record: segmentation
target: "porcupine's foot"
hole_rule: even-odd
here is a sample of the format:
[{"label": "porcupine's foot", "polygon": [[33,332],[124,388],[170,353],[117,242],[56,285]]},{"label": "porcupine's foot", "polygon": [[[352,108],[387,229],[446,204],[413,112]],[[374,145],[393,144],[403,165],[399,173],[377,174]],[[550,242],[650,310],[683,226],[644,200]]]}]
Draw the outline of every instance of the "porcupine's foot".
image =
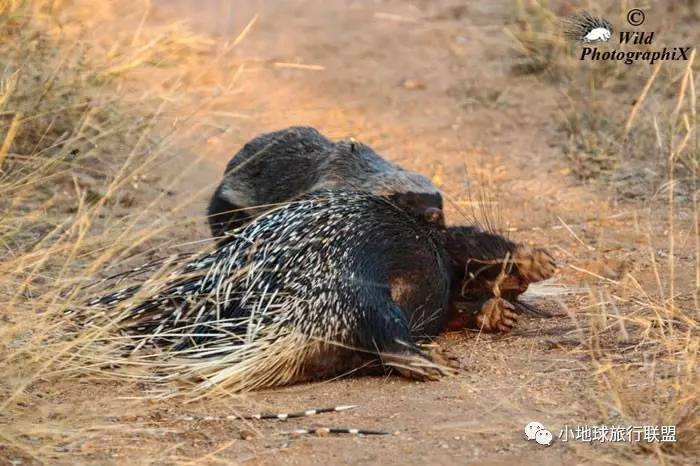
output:
[{"label": "porcupine's foot", "polygon": [[450,369],[452,373],[455,373],[461,369],[461,366],[459,356],[452,350],[436,343],[432,343],[428,344],[420,345],[421,348],[428,353],[433,362],[446,368]]},{"label": "porcupine's foot", "polygon": [[499,298],[491,298],[486,301],[475,316],[474,321],[474,327],[486,332],[501,332],[505,333],[510,332],[517,322],[518,318],[515,306],[506,300]]},{"label": "porcupine's foot", "polygon": [[441,377],[455,375],[459,366],[457,358],[451,355],[446,351],[439,348],[435,349],[431,348],[430,352],[425,352],[418,350],[411,349],[401,353],[385,353],[381,355],[383,364],[395,370],[402,376],[411,380],[426,381],[430,380],[433,381],[440,379]]},{"label": "porcupine's foot", "polygon": [[556,263],[554,259],[548,251],[542,248],[535,248],[525,244],[519,244],[513,254],[513,260],[518,270],[519,275],[528,283],[533,283],[548,279],[553,276],[557,269]]}]

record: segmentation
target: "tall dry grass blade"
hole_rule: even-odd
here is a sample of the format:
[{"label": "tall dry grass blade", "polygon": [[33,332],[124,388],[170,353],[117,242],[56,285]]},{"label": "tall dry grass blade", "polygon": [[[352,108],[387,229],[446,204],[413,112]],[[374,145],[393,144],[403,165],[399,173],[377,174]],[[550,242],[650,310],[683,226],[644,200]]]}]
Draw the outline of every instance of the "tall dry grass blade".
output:
[{"label": "tall dry grass blade", "polygon": [[638,112],[658,74],[661,68],[663,62],[659,61],[654,68],[652,72],[635,102],[630,112],[624,127],[624,138],[627,138],[634,122],[636,116]]},{"label": "tall dry grass blade", "polygon": [[678,123],[678,116],[683,103],[695,56],[695,49],[693,49],[687,64],[681,83],[677,98],[676,106],[673,111],[670,124],[671,128],[669,140],[668,171],[668,207],[669,251],[668,267],[669,275],[669,300],[670,310],[672,314],[675,312],[676,263],[675,250],[675,188],[675,167],[677,157],[687,141],[691,131],[686,131],[686,136],[678,146],[674,142],[674,137]]},{"label": "tall dry grass blade", "polygon": [[234,40],[231,46],[233,48],[240,44],[250,32],[252,30],[258,19],[259,15],[255,14],[251,20],[247,24],[241,32]]},{"label": "tall dry grass blade", "polygon": [[22,121],[22,114],[18,112],[14,116],[9,128],[7,132],[2,145],[0,148],[0,172],[2,172],[2,167],[5,160],[8,154],[13,142],[16,136]]}]

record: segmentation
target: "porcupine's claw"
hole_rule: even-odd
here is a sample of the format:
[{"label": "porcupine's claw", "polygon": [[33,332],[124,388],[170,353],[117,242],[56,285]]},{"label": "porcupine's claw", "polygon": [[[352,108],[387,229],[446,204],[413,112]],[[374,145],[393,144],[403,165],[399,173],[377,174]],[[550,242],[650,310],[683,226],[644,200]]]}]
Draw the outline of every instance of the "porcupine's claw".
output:
[{"label": "porcupine's claw", "polygon": [[433,362],[449,370],[451,375],[457,372],[461,369],[460,359],[458,355],[450,349],[435,343],[424,345],[420,345],[429,355]]},{"label": "porcupine's claw", "polygon": [[395,370],[404,377],[409,379],[421,381],[434,381],[446,376],[456,375],[457,371],[456,368],[455,358],[448,358],[443,355],[440,350],[432,350],[428,353],[417,349],[407,348],[405,352],[397,353],[385,353],[381,355],[383,364]]}]

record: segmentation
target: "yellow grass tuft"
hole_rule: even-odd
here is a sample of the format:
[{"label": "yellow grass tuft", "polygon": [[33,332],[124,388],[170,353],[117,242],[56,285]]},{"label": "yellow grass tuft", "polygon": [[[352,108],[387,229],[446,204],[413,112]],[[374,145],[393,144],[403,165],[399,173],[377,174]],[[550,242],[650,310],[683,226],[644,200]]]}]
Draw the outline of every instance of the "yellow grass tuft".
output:
[{"label": "yellow grass tuft", "polygon": [[[164,230],[178,224],[174,208],[164,208],[167,184],[161,189],[148,180],[170,175],[174,184],[188,172],[169,173],[153,171],[172,154],[178,124],[169,125],[173,132],[163,132],[160,120],[178,105],[177,92],[184,78],[166,67],[187,60],[198,60],[198,53],[211,45],[179,24],[145,30],[128,29],[114,20],[115,9],[134,7],[116,2],[66,4],[54,1],[0,1],[0,310],[0,419],[0,463],[10,459],[48,463],[55,461],[57,445],[111,426],[88,427],[99,420],[95,412],[77,412],[69,419],[48,418],[43,414],[58,410],[61,393],[75,389],[78,379],[87,377],[102,378],[103,374],[87,364],[75,364],[96,339],[103,336],[108,329],[75,333],[72,321],[63,316],[64,310],[79,307],[89,295],[84,285],[104,274],[110,265],[147,251],[156,242],[165,243]],[[159,94],[134,92],[144,71],[161,71],[166,83]],[[105,34],[106,16],[112,19],[114,34]],[[187,117],[178,122],[187,126]],[[183,239],[169,234],[171,240]]]}]

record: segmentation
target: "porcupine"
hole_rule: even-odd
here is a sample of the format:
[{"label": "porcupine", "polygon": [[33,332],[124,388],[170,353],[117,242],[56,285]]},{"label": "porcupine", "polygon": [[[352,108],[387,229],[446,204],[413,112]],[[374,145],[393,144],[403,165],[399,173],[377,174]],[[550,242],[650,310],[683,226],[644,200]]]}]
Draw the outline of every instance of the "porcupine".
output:
[{"label": "porcupine", "polygon": [[298,126],[259,135],[250,141],[229,161],[223,178],[211,198],[208,208],[208,219],[213,236],[221,238],[225,232],[242,225],[279,203],[288,201],[304,194],[323,189],[341,189],[366,192],[389,197],[392,201],[417,217],[443,224],[442,215],[443,202],[439,191],[428,179],[421,175],[404,169],[384,159],[368,146],[353,140],[332,141],[321,134],[315,128]]},{"label": "porcupine", "polygon": [[[445,228],[442,194],[425,176],[404,169],[384,159],[368,146],[355,140],[331,141],[312,127],[296,126],[273,132],[261,134],[250,141],[229,161],[223,178],[210,200],[208,212],[211,231],[221,244],[226,241],[226,231],[246,223],[280,203],[288,202],[300,195],[322,189],[333,189],[371,193],[384,196],[416,218]],[[465,321],[473,321],[485,330],[509,330],[502,320],[489,318],[495,311],[489,308],[493,291],[484,287],[489,283],[472,280],[469,285],[472,305],[466,310]],[[477,315],[479,303],[487,304],[481,315]],[[479,248],[475,243],[471,249]],[[463,255],[465,251],[454,251]]]},{"label": "porcupine", "polygon": [[[184,265],[177,275],[150,292],[150,296],[130,309],[123,328],[135,335],[138,346],[149,341],[164,347],[174,357],[169,371],[204,377],[206,386],[225,381],[234,389],[243,390],[333,376],[368,366],[393,367],[403,375],[416,378],[435,378],[446,370],[417,344],[463,322],[455,307],[474,295],[482,299],[486,294],[482,288],[500,289],[500,296],[492,296],[482,308],[491,309],[490,318],[507,327],[512,308],[502,296],[513,300],[532,282],[549,277],[555,266],[546,251],[532,249],[473,227],[438,228],[434,223],[422,221],[384,197],[340,190],[315,192],[260,216],[231,234],[230,241]],[[134,287],[95,300],[91,303],[112,306],[137,292]],[[503,282],[503,268],[512,268]]]}]

